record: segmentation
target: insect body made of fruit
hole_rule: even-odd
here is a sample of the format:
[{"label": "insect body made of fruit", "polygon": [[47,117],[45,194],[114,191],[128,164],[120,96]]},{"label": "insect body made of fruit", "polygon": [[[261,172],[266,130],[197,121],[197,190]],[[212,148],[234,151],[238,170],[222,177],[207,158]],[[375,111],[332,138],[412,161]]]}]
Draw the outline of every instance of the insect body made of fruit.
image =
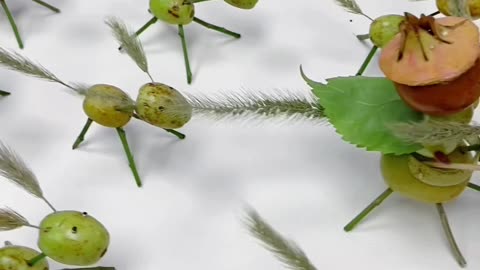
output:
[{"label": "insect body made of fruit", "polygon": [[195,14],[195,9],[194,4],[187,0],[150,0],[150,10],[155,17],[160,20],[170,24],[181,25],[186,25],[192,22]]},{"label": "insect body made of fruit", "polygon": [[[383,177],[387,185],[394,191],[402,195],[411,199],[427,203],[441,203],[451,201],[460,195],[464,190],[468,183],[472,173],[467,171],[439,169],[427,166],[419,161],[411,155],[382,155],[381,160],[381,169]],[[453,161],[467,163],[474,163],[471,154],[455,151],[447,157]]]},{"label": "insect body made of fruit", "polygon": [[83,104],[83,109],[87,116],[95,122],[103,126],[115,128],[122,127],[128,123],[133,115],[134,107],[134,103],[126,93],[117,87],[105,84],[97,84],[89,88],[86,94]]},{"label": "insect body made of fruit", "polygon": [[99,221],[85,213],[74,211],[59,211],[49,215],[42,220],[40,227],[38,246],[44,254],[58,262],[70,265],[85,266],[94,264],[101,259],[108,249],[110,238],[108,231]]},{"label": "insect body made of fruit", "polygon": [[[473,19],[477,19],[480,18],[480,0],[467,0],[470,14]],[[452,16],[449,5],[453,2],[450,0],[436,0],[436,5],[440,12],[445,15],[448,16]]]},{"label": "insect body made of fruit", "polygon": [[243,9],[253,9],[257,3],[259,1],[257,0],[223,0],[227,3],[238,8]]},{"label": "insect body made of fruit", "polygon": [[183,126],[191,119],[192,113],[192,107],[181,93],[175,89],[167,85],[160,83],[147,83],[140,88],[137,98],[136,112],[143,121],[162,128],[173,129],[179,128]]},{"label": "insect body made of fruit", "polygon": [[387,44],[400,32],[400,27],[401,23],[405,20],[405,17],[400,15],[385,15],[375,19],[370,25],[369,34],[371,40],[374,45],[380,48],[384,47]]},{"label": "insect body made of fruit", "polygon": [[48,270],[49,268],[48,261],[44,259],[31,266],[27,262],[41,254],[37,251],[27,247],[10,245],[0,248],[0,270]]}]

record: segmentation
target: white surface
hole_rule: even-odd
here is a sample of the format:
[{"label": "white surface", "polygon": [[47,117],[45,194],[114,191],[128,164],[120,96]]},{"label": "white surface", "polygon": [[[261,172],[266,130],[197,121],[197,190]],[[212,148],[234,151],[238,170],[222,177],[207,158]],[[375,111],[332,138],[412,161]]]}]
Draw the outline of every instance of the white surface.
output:
[{"label": "white surface", "polygon": [[[93,125],[84,144],[73,152],[70,147],[86,120],[81,107],[81,100],[60,86],[0,69],[1,89],[11,90],[14,94],[0,100],[1,139],[16,150],[28,163],[37,175],[49,200],[59,209],[75,209],[88,212],[103,222],[111,232],[112,240],[109,251],[99,265],[114,266],[121,270],[192,269],[238,270],[243,269],[284,269],[277,260],[250,237],[240,223],[244,203],[250,204],[280,232],[296,241],[320,269],[427,269],[444,270],[459,269],[449,249],[434,206],[416,203],[394,195],[351,233],[344,233],[343,226],[385,189],[379,170],[377,153],[368,153],[343,142],[331,127],[306,123],[272,123],[216,122],[196,118],[180,130],[189,136],[183,141],[144,123],[133,121],[125,128],[145,187],[137,189],[115,130]],[[353,35],[366,33],[369,23],[365,18],[347,13],[330,0],[262,0],[253,11],[236,10],[220,1],[198,4],[198,17],[242,33],[243,39],[234,40],[196,25],[186,27],[194,79],[192,86],[186,84],[180,42],[173,27],[158,23],[142,36],[154,78],[186,92],[238,91],[243,88],[261,91],[279,88],[308,92],[308,88],[300,76],[298,67],[301,63],[310,77],[319,80],[333,76],[354,74],[370,47],[359,42]],[[148,1],[116,0],[88,1],[49,1],[62,9],[62,14],[55,15],[27,0],[10,2],[26,45],[23,54],[38,61],[65,80],[93,83],[108,83],[120,87],[135,97],[138,88],[149,79],[126,56],[118,53],[117,45],[103,21],[108,15],[118,16],[134,29],[149,20]],[[479,193],[467,190],[459,200],[446,206],[454,233],[471,269],[480,269]],[[0,204],[13,207],[37,224],[49,210],[46,205],[6,182],[0,182]],[[371,17],[407,11],[417,14],[434,12],[434,1],[411,2],[407,1],[359,0],[361,6]],[[27,228],[0,234],[0,240],[9,240],[19,244],[35,246],[36,231]],[[16,50],[16,43],[5,16],[0,15],[0,45]],[[373,63],[367,74],[382,75]],[[63,268],[51,260],[52,269]]]}]

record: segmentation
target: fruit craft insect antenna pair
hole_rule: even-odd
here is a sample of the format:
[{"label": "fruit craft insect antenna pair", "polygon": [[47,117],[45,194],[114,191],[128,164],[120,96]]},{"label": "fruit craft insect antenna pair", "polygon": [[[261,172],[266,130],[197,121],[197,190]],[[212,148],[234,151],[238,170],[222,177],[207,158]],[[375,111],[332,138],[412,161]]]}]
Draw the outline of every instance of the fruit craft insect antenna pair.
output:
[{"label": "fruit craft insect antenna pair", "polygon": [[[0,0],[0,3],[8,18],[10,24],[15,35],[19,48],[23,49],[24,45],[16,24],[12,14],[11,13],[8,7],[6,0]],[[59,9],[43,1],[39,0],[31,0],[34,2],[38,4],[47,8],[56,13],[59,13],[60,11]]]},{"label": "fruit craft insect antenna pair", "polygon": [[[239,39],[241,35],[219,26],[207,22],[195,16],[195,3],[205,2],[210,0],[150,0],[149,6],[150,6],[149,10],[154,16],[133,35],[138,36],[148,28],[159,20],[168,24],[177,25],[178,29],[178,34],[181,40],[186,72],[187,81],[190,85],[192,81],[192,74],[187,46],[186,35],[184,30],[184,26],[194,22],[205,27]],[[241,9],[252,9],[257,4],[258,0],[225,0],[226,3]],[[122,46],[118,48],[121,50]]]},{"label": "fruit craft insect antenna pair", "polygon": [[88,118],[86,123],[73,145],[73,149],[77,148],[84,139],[86,133],[93,122],[103,126],[116,129],[127,157],[129,164],[137,185],[141,187],[142,183],[123,128],[133,117],[163,129],[181,139],[185,138],[185,135],[175,130],[186,124],[191,118],[192,110],[190,105],[180,92],[165,84],[154,82],[148,70],[148,63],[141,44],[136,37],[131,34],[123,23],[115,18],[111,18],[107,22],[117,40],[124,46],[126,51],[140,69],[152,79],[152,83],[146,83],[140,88],[136,101],[132,100],[127,93],[114,86],[105,84],[97,84],[89,87],[82,85],[65,83],[52,73],[41,66],[37,65],[30,60],[17,54],[0,48],[0,64],[8,68],[22,73],[58,83],[84,96],[83,109]]},{"label": "fruit craft insect antenna pair", "polygon": [[[96,263],[106,254],[110,241],[110,235],[106,228],[97,220],[85,212],[73,211],[57,211],[45,197],[43,192],[34,173],[30,170],[22,159],[10,148],[0,142],[0,175],[29,193],[47,203],[53,212],[44,217],[39,226],[29,223],[27,219],[10,208],[0,208],[0,231],[5,231],[17,229],[21,227],[29,227],[38,229],[38,247],[43,252],[39,253],[35,251],[8,247],[0,249],[0,269],[22,269],[41,270],[48,269],[48,262],[44,259],[48,257],[63,264],[79,266],[88,266]],[[14,260],[8,260],[16,255],[24,255]],[[6,267],[13,264],[13,268]]]}]

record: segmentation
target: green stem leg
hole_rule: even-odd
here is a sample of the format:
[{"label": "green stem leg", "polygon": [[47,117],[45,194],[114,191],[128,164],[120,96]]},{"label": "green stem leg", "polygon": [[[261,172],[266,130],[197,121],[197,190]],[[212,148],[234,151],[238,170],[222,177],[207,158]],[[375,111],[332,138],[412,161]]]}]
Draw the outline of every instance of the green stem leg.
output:
[{"label": "green stem leg", "polygon": [[118,134],[122,143],[125,152],[129,163],[129,165],[134,176],[137,186],[139,187],[143,186],[137,170],[134,159],[129,147],[126,136],[125,131],[121,128],[116,128]]},{"label": "green stem leg", "polygon": [[[135,36],[137,37],[141,34],[152,25],[157,22],[158,19],[155,17],[153,17],[139,29],[135,32]],[[122,50],[122,46],[121,46],[117,49]]]},{"label": "green stem leg", "polygon": [[16,24],[12,14],[11,13],[7,5],[5,0],[0,0],[0,4],[1,4],[7,16],[11,26],[16,38],[19,48],[22,49],[24,48],[23,42],[21,38]]},{"label": "green stem leg", "polygon": [[11,94],[12,93],[0,90],[0,96],[7,96]]},{"label": "green stem leg", "polygon": [[180,139],[185,139],[186,135],[185,137],[185,134],[182,133],[172,129],[163,129],[167,132],[172,134],[176,136]]},{"label": "green stem leg", "polygon": [[356,76],[361,76],[366,69],[368,65],[372,59],[376,52],[378,48],[377,46],[373,46],[366,58],[362,64],[360,68],[356,74]]},{"label": "green stem leg", "polygon": [[370,38],[370,35],[368,34],[363,34],[359,35],[356,35],[357,39],[360,39],[358,40],[362,41],[366,40]]},{"label": "green stem leg", "polygon": [[42,6],[47,8],[56,13],[60,13],[60,9],[57,8],[43,1],[39,0],[34,0],[32,1]]},{"label": "green stem leg", "polygon": [[468,183],[468,187],[474,190],[479,191],[480,191],[480,186],[473,183]]},{"label": "green stem leg", "polygon": [[89,118],[88,118],[86,123],[74,143],[72,147],[72,149],[76,149],[84,139],[84,137],[86,133],[90,127],[93,121]]},{"label": "green stem leg", "polygon": [[439,12],[441,11],[438,11],[434,12],[428,15],[429,16],[435,16],[441,13]]},{"label": "green stem leg", "polygon": [[33,258],[27,261],[27,264],[31,267],[33,266],[39,262],[47,257],[47,255],[43,253],[40,254]]},{"label": "green stem leg", "polygon": [[467,263],[460,250],[455,240],[449,224],[447,216],[443,206],[441,203],[437,203],[436,206],[441,220],[442,226],[444,230],[455,257],[458,263],[461,267],[465,267]]},{"label": "green stem leg", "polygon": [[204,21],[194,16],[193,21],[207,28],[220,32],[233,37],[236,38],[240,38],[241,36],[241,34],[237,33],[234,32],[222,27],[214,25],[210,23]]},{"label": "green stem leg", "polygon": [[184,58],[185,65],[186,71],[187,80],[188,84],[191,84],[192,80],[192,74],[189,61],[188,53],[185,36],[183,25],[178,25],[178,33],[181,39],[182,46]]},{"label": "green stem leg", "polygon": [[6,246],[12,246],[13,244],[9,241],[5,241],[4,244]]},{"label": "green stem leg", "polygon": [[61,270],[116,270],[115,267],[104,267],[99,266],[95,267],[81,268],[67,268],[69,269],[65,268]]},{"label": "green stem leg", "polygon": [[359,214],[349,223],[344,227],[344,230],[348,232],[354,229],[358,223],[366,217],[369,213],[383,202],[386,198],[393,193],[392,189],[388,188],[379,196],[371,203]]},{"label": "green stem leg", "polygon": [[210,1],[212,0],[190,0],[190,2],[194,4],[202,2]]}]

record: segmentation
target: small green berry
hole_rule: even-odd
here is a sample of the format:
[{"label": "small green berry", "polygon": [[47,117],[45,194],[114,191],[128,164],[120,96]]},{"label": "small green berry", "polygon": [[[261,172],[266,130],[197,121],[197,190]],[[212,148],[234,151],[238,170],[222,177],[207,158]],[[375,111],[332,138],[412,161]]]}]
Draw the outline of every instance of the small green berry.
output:
[{"label": "small green berry", "polygon": [[102,224],[94,218],[85,213],[74,211],[59,211],[49,215],[42,220],[40,227],[38,245],[42,252],[52,259],[63,264],[81,266],[87,266],[97,263],[105,254],[109,245],[110,237],[108,232]]},{"label": "small green berry", "polygon": [[115,128],[122,127],[128,123],[133,115],[134,107],[134,103],[128,95],[120,89],[114,86],[103,84],[98,84],[89,88],[83,103],[83,109],[87,116],[95,122],[103,126]]},{"label": "small green berry", "polygon": [[195,14],[195,9],[193,4],[186,0],[150,0],[150,10],[155,17],[160,20],[170,24],[181,25],[186,25],[192,22]]},{"label": "small green berry", "polygon": [[405,17],[400,15],[385,15],[375,19],[371,24],[369,32],[370,38],[373,44],[381,49],[383,47],[397,35],[400,31],[400,27],[401,23],[405,20]]},{"label": "small green berry", "polygon": [[223,0],[227,3],[238,8],[245,9],[252,9],[254,8],[258,1],[259,0]]},{"label": "small green berry", "polygon": [[181,93],[175,89],[167,85],[159,83],[147,83],[140,88],[137,100],[136,110],[140,118],[144,121],[158,127],[169,129],[174,129],[182,127],[191,119],[192,113],[192,107]]},{"label": "small green berry", "polygon": [[0,270],[49,270],[48,260],[44,259],[31,266],[28,265],[28,261],[41,254],[37,251],[27,247],[19,246],[11,246],[7,246],[0,249]]}]

